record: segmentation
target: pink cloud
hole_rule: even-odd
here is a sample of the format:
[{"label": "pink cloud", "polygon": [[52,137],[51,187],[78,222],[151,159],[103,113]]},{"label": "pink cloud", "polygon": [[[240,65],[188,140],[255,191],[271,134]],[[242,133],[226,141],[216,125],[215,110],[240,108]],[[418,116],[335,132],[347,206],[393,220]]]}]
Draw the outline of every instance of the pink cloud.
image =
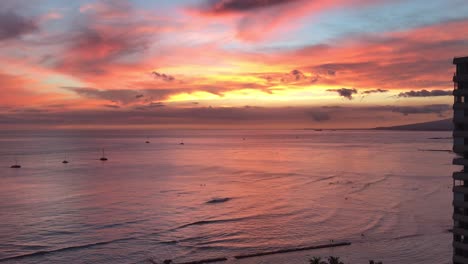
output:
[{"label": "pink cloud", "polygon": [[251,42],[261,41],[279,31],[279,32],[294,28],[298,26],[297,21],[306,15],[312,16],[326,10],[354,5],[365,5],[378,3],[382,0],[377,1],[359,0],[336,0],[332,1],[322,0],[317,0],[313,1],[307,0],[294,0],[290,1],[282,0],[256,0],[252,1],[246,0],[211,0],[198,7],[189,9],[189,13],[208,19],[222,21],[225,23],[232,23],[232,18],[235,18],[236,37],[241,40]]}]

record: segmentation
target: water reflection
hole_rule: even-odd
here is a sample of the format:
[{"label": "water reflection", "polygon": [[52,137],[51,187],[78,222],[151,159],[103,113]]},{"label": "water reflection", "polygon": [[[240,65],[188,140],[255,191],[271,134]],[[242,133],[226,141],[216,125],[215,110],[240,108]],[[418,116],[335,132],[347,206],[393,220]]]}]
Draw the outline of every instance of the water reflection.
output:
[{"label": "water reflection", "polygon": [[[353,241],[358,248],[361,243],[373,243],[372,249],[362,249],[362,255],[339,249],[345,257],[364,262],[369,254],[381,254],[380,259],[390,258],[394,262],[402,263],[421,249],[427,253],[427,263],[435,263],[450,255],[449,239],[444,232],[450,225],[450,190],[451,154],[443,152],[417,152],[419,148],[443,149],[450,148],[450,140],[430,140],[431,137],[446,137],[445,133],[417,133],[357,131],[339,132],[290,131],[186,131],[167,133],[159,131],[152,135],[117,132],[75,134],[10,136],[0,139],[5,148],[0,149],[0,158],[20,154],[24,168],[18,171],[8,170],[8,160],[1,159],[0,196],[0,233],[0,259],[40,251],[54,251],[53,253],[21,259],[21,263],[62,263],[66,260],[76,263],[134,263],[148,258],[181,260],[225,256],[340,240]],[[437,251],[432,249],[439,241],[427,242],[434,237],[447,240],[448,246]],[[105,147],[109,161],[104,163],[98,160],[101,147]],[[63,153],[68,153],[71,164],[62,165]],[[403,248],[408,251],[400,256],[392,253]],[[414,248],[409,246],[418,241],[427,243]],[[149,136],[152,144],[145,144],[144,139]],[[184,138],[185,146],[178,145],[180,138]]]}]

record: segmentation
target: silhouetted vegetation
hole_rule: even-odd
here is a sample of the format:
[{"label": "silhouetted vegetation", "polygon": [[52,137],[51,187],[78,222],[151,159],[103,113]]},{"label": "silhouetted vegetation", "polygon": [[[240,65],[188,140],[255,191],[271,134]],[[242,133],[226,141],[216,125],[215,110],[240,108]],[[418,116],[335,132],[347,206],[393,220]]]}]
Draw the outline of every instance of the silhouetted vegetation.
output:
[{"label": "silhouetted vegetation", "polygon": [[322,261],[322,258],[320,257],[314,257],[311,259],[309,261],[310,264],[343,264],[345,263],[341,262],[339,257],[330,256],[329,258],[328,256],[328,262],[326,261]]},{"label": "silhouetted vegetation", "polygon": [[[323,261],[321,257],[314,257],[310,259],[309,258],[309,263],[312,264],[344,264],[340,259],[339,257],[329,256],[331,257],[328,257],[327,261]],[[375,262],[374,260],[370,260],[369,263],[370,264],[384,264],[381,262]]]},{"label": "silhouetted vegetation", "polygon": [[[345,263],[341,261],[339,257],[331,256],[329,256],[326,260],[322,260],[322,258],[320,257],[315,257],[315,256],[308,260],[310,264],[343,264]],[[222,258],[218,259],[210,259],[203,261],[204,260],[198,261],[188,262],[184,262],[184,264],[193,263],[206,263],[219,261],[223,261],[228,260],[225,258]],[[162,264],[174,264],[173,260],[167,259],[162,262]],[[384,263],[379,261],[377,262],[373,260],[369,260],[369,264],[382,264]],[[151,259],[148,259],[149,262],[155,264],[160,264],[154,260],[150,258]]]}]

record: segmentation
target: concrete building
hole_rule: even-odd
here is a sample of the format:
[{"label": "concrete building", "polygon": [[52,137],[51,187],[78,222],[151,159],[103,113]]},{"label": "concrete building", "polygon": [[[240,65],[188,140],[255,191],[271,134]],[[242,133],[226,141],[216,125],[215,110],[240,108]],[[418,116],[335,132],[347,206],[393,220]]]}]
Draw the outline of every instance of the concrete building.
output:
[{"label": "concrete building", "polygon": [[462,170],[453,173],[454,186],[453,187],[453,206],[454,210],[453,217],[454,224],[453,229],[453,264],[468,264],[468,57],[454,58],[453,62],[456,66],[456,72],[453,78],[454,84],[454,107],[453,105],[454,113],[453,150],[458,156],[453,160],[453,164],[463,166]]}]

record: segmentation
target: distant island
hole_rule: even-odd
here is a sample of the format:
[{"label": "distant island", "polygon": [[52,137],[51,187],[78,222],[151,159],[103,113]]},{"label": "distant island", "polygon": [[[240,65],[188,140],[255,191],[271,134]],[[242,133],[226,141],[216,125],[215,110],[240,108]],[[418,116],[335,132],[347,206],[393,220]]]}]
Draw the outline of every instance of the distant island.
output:
[{"label": "distant island", "polygon": [[449,131],[453,130],[453,126],[452,119],[442,119],[444,120],[439,120],[435,121],[420,123],[410,124],[397,126],[385,127],[377,127],[373,129],[377,130],[396,130],[417,131]]}]

